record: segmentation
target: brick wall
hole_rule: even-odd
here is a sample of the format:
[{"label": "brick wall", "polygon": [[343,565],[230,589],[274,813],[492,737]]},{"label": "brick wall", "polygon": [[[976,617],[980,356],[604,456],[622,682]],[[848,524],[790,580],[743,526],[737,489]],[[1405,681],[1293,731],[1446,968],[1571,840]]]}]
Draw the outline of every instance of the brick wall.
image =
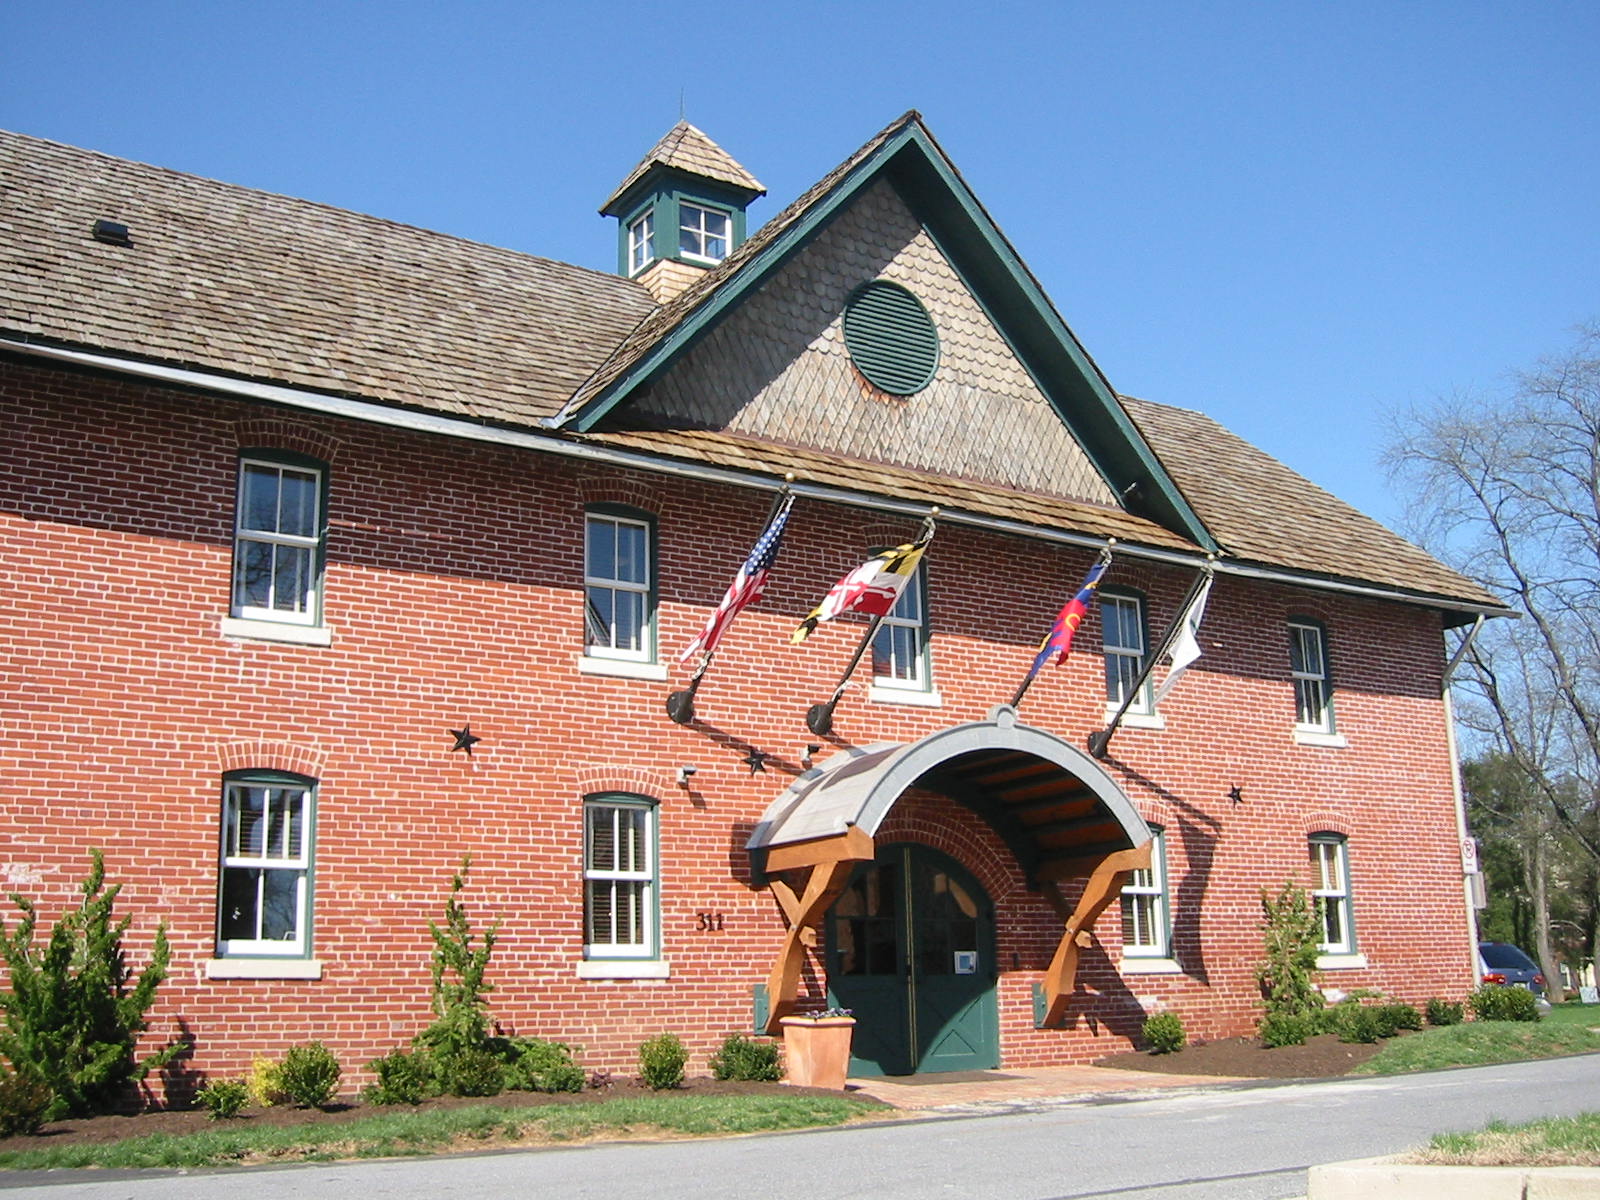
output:
[{"label": "brick wall", "polygon": [[[492,1008],[505,1031],[571,1041],[587,1067],[631,1071],[638,1042],[665,1029],[684,1036],[699,1070],[723,1033],[750,1027],[752,985],[765,980],[784,927],[772,897],[752,888],[743,845],[765,805],[803,768],[805,708],[828,695],[861,627],[837,620],[794,649],[786,634],[866,546],[911,536],[916,523],[801,500],[767,598],[740,618],[699,695],[700,725],[679,728],[664,717],[663,697],[686,677],[675,662],[760,530],[769,503],[751,492],[0,361],[6,436],[0,491],[8,617],[0,885],[38,899],[46,921],[67,905],[95,847],[103,849],[137,964],[164,919],[174,951],[150,1036],[194,1038],[190,1069],[215,1075],[313,1037],[326,1041],[359,1084],[367,1060],[408,1041],[429,1021],[429,920],[440,918],[454,867],[473,855],[465,901],[476,924],[504,921],[490,972]],[[966,864],[997,903],[1002,1060],[1008,1067],[1085,1061],[1125,1047],[1147,1009],[1171,1008],[1199,1038],[1244,1033],[1255,1020],[1260,889],[1307,877],[1306,835],[1332,829],[1348,836],[1357,934],[1367,967],[1328,975],[1330,985],[1378,987],[1413,1002],[1465,992],[1471,973],[1442,704],[1438,618],[1419,609],[1221,578],[1210,600],[1202,660],[1163,706],[1164,730],[1120,730],[1106,764],[1147,819],[1167,829],[1179,975],[1119,971],[1117,907],[1101,918],[1066,1030],[1034,1031],[1030,990],[1051,957],[1060,927],[992,831],[942,796],[908,793],[878,837],[927,841]],[[839,745],[908,740],[984,715],[1009,697],[1089,554],[946,525],[927,557],[938,709],[870,702],[858,681],[835,715]],[[313,932],[321,980],[207,979],[214,941],[220,775],[247,766],[296,770],[318,778]],[[263,444],[298,450],[331,463],[325,648],[225,638],[237,452]],[[658,799],[664,980],[582,980],[581,797],[612,789]],[[620,499],[659,516],[661,657],[674,667],[668,683],[580,674],[583,505]],[[1066,667],[1045,672],[1022,703],[1022,719],[1078,745],[1104,721],[1098,622],[1090,618]],[[1296,745],[1285,623],[1292,613],[1327,623],[1343,748]],[[1107,582],[1144,591],[1153,632],[1166,628],[1189,582],[1188,572],[1119,560]],[[471,757],[449,749],[463,722],[483,739]],[[742,761],[752,748],[770,756],[758,775]],[[699,931],[699,912],[721,913],[720,930]],[[687,788],[673,780],[684,763],[699,767]]]}]

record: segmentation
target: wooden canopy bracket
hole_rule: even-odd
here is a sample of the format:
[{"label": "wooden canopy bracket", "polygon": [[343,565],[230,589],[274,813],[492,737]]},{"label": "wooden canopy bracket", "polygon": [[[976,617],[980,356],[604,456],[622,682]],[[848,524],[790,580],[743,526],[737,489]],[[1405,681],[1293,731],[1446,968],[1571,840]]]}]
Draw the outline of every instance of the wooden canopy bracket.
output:
[{"label": "wooden canopy bracket", "polygon": [[[788,923],[786,935],[767,982],[769,1005],[766,1033],[781,1033],[781,1018],[795,1012],[806,948],[816,946],[815,924],[844,890],[856,862],[872,860],[876,851],[872,837],[853,825],[838,835],[770,848],[767,857],[768,886]],[[775,873],[790,870],[807,872],[799,893]]]},{"label": "wooden canopy bracket", "polygon": [[[1081,951],[1091,943],[1093,925],[1105,908],[1117,897],[1132,871],[1150,867],[1152,842],[1148,841],[1137,848],[1109,853],[1098,860],[1081,860],[1088,877],[1077,905],[1066,918],[1063,935],[1042,983],[1043,1012],[1038,1023],[1041,1028],[1056,1027],[1063,1022],[1067,1005],[1072,992]],[[1065,903],[1053,880],[1044,892],[1059,916],[1065,912]]]}]

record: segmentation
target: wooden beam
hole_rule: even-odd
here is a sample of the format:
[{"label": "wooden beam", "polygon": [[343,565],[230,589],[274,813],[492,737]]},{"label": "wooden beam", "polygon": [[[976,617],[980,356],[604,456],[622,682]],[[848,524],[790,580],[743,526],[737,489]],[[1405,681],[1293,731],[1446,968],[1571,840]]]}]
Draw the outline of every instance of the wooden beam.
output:
[{"label": "wooden beam", "polygon": [[769,873],[791,870],[837,862],[870,860],[875,854],[873,839],[857,826],[851,825],[842,833],[769,847],[766,851],[765,870]]},{"label": "wooden beam", "polygon": [[[1103,911],[1118,895],[1133,870],[1149,867],[1152,843],[1148,841],[1140,847],[1105,854],[1090,871],[1077,905],[1065,924],[1062,937],[1042,983],[1046,1007],[1042,1027],[1054,1027],[1062,1024],[1075,982],[1076,971],[1081,953],[1091,942],[1093,925]],[[1056,904],[1058,914],[1065,904]]]},{"label": "wooden beam", "polygon": [[1043,799],[1014,804],[1006,803],[1008,810],[1020,817],[1080,803],[1085,801],[1094,802],[1099,800],[1091,790],[1084,788],[1077,788]]},{"label": "wooden beam", "polygon": [[[843,891],[855,866],[855,860],[841,858],[831,862],[820,863],[810,868],[804,891],[793,911],[783,944],[768,978],[769,1011],[766,1032],[775,1036],[781,1032],[781,1018],[795,1011],[801,975],[807,946],[815,941],[813,927]],[[781,893],[775,892],[789,916],[789,907]],[[794,899],[791,888],[789,898]]]}]

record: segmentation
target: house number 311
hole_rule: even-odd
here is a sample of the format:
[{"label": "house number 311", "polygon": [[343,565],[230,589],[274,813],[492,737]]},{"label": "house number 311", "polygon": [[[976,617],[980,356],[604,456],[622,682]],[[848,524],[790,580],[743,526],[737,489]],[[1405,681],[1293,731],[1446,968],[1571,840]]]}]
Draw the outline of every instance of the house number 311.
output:
[{"label": "house number 311", "polygon": [[697,930],[703,932],[722,932],[724,924],[723,914],[719,912],[701,911],[696,913],[697,923]]}]

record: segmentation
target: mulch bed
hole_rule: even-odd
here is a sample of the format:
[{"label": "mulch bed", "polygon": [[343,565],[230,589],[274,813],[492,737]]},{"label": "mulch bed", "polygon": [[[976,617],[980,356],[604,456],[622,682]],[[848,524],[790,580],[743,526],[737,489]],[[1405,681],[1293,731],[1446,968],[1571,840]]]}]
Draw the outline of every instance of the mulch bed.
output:
[{"label": "mulch bed", "polygon": [[1231,1038],[1187,1045],[1181,1052],[1159,1055],[1138,1051],[1120,1053],[1097,1060],[1097,1066],[1162,1073],[1288,1079],[1341,1076],[1378,1053],[1384,1043],[1356,1044],[1341,1043],[1334,1034],[1312,1036],[1304,1045],[1266,1049],[1254,1038]]},{"label": "mulch bed", "polygon": [[[46,1125],[39,1134],[0,1138],[0,1151],[111,1142],[153,1134],[179,1135],[213,1128],[240,1125],[257,1128],[313,1124],[324,1125],[345,1123],[379,1113],[412,1110],[413,1106],[378,1107],[363,1104],[352,1099],[323,1110],[279,1106],[247,1109],[238,1118],[213,1123],[204,1110],[156,1110],[132,1114],[71,1118]],[[815,1093],[818,1089],[803,1089],[780,1083],[717,1081],[707,1077],[690,1077],[682,1088],[668,1093],[656,1092],[633,1079],[617,1079],[606,1088],[554,1094],[509,1091],[493,1098],[442,1097],[424,1101],[417,1109],[435,1109],[488,1104],[508,1109],[564,1104],[581,1104],[613,1099],[667,1094],[696,1096]],[[817,1093],[838,1097],[836,1090]]]}]

